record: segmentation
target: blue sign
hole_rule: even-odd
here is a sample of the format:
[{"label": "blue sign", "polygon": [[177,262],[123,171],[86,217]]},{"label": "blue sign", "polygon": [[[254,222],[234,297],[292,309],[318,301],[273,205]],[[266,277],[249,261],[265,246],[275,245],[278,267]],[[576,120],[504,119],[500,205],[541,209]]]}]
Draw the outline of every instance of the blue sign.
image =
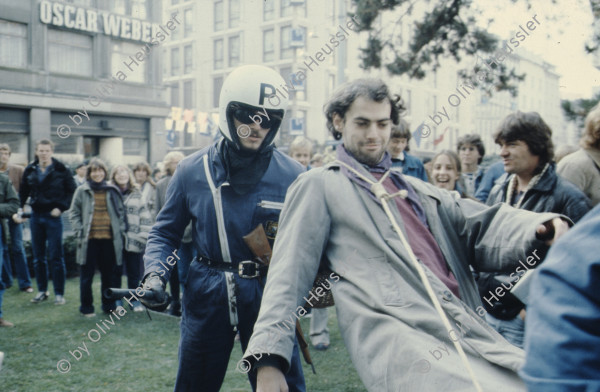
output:
[{"label": "blue sign", "polygon": [[290,121],[290,135],[293,136],[303,136],[305,132],[304,131],[305,118],[291,118]]},{"label": "blue sign", "polygon": [[175,136],[175,131],[172,129],[167,132],[166,137],[167,144],[169,147],[173,147],[174,145],[176,134]]}]

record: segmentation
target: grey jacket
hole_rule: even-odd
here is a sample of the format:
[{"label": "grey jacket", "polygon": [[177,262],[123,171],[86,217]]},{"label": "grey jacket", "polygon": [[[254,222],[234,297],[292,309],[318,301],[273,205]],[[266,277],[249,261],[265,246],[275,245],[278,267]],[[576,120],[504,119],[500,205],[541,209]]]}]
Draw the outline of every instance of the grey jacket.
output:
[{"label": "grey jacket", "polygon": [[[69,218],[73,230],[76,234],[77,241],[76,258],[78,264],[82,265],[86,263],[87,253],[88,238],[92,220],[94,208],[94,193],[87,182],[76,189],[71,205]],[[106,192],[107,198],[107,207],[110,218],[112,231],[113,244],[115,252],[117,265],[122,265],[123,246],[126,227],[124,218],[125,211],[121,197],[117,201],[119,211],[115,212],[111,198],[114,195],[110,192]]]},{"label": "grey jacket", "polygon": [[[252,354],[267,353],[280,356],[288,367],[294,340],[293,328],[280,328],[285,320],[293,320],[309,293],[322,256],[326,256],[329,268],[340,277],[332,286],[340,330],[351,358],[363,383],[369,391],[452,391],[475,390],[451,340],[455,335],[446,330],[404,248],[383,210],[366,192],[344,176],[335,164],[303,173],[288,190],[259,315],[244,358],[253,363]],[[457,298],[429,269],[425,268],[432,286],[457,334],[484,391],[525,391],[524,387],[516,372],[523,362],[523,351],[511,345],[479,317],[485,314],[469,265],[484,271],[505,270],[517,265],[519,258],[537,248],[546,249],[546,245],[535,238],[536,226],[558,215],[520,211],[505,205],[488,207],[470,200],[456,198],[446,191],[410,177],[404,177],[415,190],[423,206],[430,229],[459,284],[461,299]],[[442,346],[447,348],[449,358],[438,358],[431,352]],[[404,226],[395,204],[389,203],[402,231]],[[374,180],[361,166],[363,174]]]}]

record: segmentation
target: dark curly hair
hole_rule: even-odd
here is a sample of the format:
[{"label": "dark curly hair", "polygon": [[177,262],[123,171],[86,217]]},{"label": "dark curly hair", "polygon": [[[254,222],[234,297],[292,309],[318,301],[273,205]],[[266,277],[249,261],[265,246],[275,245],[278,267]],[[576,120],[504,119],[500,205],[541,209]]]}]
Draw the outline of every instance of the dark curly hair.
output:
[{"label": "dark curly hair", "polygon": [[548,162],[552,162],[554,155],[554,148],[552,140],[552,131],[537,112],[529,112],[525,113],[518,111],[508,115],[501,123],[493,136],[496,143],[499,144],[520,140],[527,144],[531,154],[539,157],[539,164],[533,174],[538,174]]},{"label": "dark curly hair", "polygon": [[403,102],[399,95],[391,95],[387,86],[381,79],[369,78],[362,78],[344,84],[337,89],[329,100],[324,106],[324,112],[327,119],[327,128],[332,134],[335,140],[341,139],[342,134],[336,130],[333,125],[333,117],[336,112],[343,119],[346,113],[355,100],[359,97],[366,97],[376,102],[381,102],[386,99],[391,103],[391,112],[390,116],[392,123],[396,125],[399,123],[400,115],[405,109]]}]

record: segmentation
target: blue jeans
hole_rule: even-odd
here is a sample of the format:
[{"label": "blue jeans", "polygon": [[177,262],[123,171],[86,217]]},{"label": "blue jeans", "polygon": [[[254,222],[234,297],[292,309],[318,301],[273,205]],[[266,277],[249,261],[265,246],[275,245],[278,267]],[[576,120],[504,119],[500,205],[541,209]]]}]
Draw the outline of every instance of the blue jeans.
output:
[{"label": "blue jeans", "polygon": [[45,292],[48,288],[48,263],[46,259],[46,250],[47,248],[50,263],[52,267],[52,277],[54,288],[55,295],[64,295],[64,290],[66,274],[66,270],[63,256],[62,241],[63,225],[61,217],[52,217],[49,212],[43,213],[32,212],[30,226],[31,230],[35,272],[39,292]]},{"label": "blue jeans", "polygon": [[31,286],[31,279],[29,273],[23,242],[23,225],[15,223],[12,218],[8,218],[8,223],[11,240],[10,243],[10,249],[6,245],[3,252],[4,260],[2,268],[2,280],[7,286],[12,286],[13,276],[10,260],[10,253],[12,253],[14,263],[20,289],[23,290]]},{"label": "blue jeans", "polygon": [[[4,245],[2,241],[3,233],[3,228],[1,223],[0,225],[0,269],[2,269],[3,261],[3,255]],[[2,318],[2,309],[3,295],[5,290],[5,286],[1,279],[0,280],[0,318]]]},{"label": "blue jeans", "polygon": [[496,318],[488,313],[486,313],[485,317],[487,322],[491,326],[510,343],[517,347],[523,349],[524,339],[524,321],[518,314],[514,319],[510,320],[501,320]]}]

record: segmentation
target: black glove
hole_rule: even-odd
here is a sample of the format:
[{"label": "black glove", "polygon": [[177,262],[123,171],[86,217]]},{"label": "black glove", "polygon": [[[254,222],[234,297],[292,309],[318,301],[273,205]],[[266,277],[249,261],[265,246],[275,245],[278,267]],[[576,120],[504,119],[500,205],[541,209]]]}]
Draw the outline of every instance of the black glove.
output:
[{"label": "black glove", "polygon": [[139,297],[140,302],[149,309],[161,312],[166,309],[169,303],[169,298],[164,289],[165,287],[165,282],[156,272],[152,272],[143,279],[142,286],[146,293],[145,295]]}]

